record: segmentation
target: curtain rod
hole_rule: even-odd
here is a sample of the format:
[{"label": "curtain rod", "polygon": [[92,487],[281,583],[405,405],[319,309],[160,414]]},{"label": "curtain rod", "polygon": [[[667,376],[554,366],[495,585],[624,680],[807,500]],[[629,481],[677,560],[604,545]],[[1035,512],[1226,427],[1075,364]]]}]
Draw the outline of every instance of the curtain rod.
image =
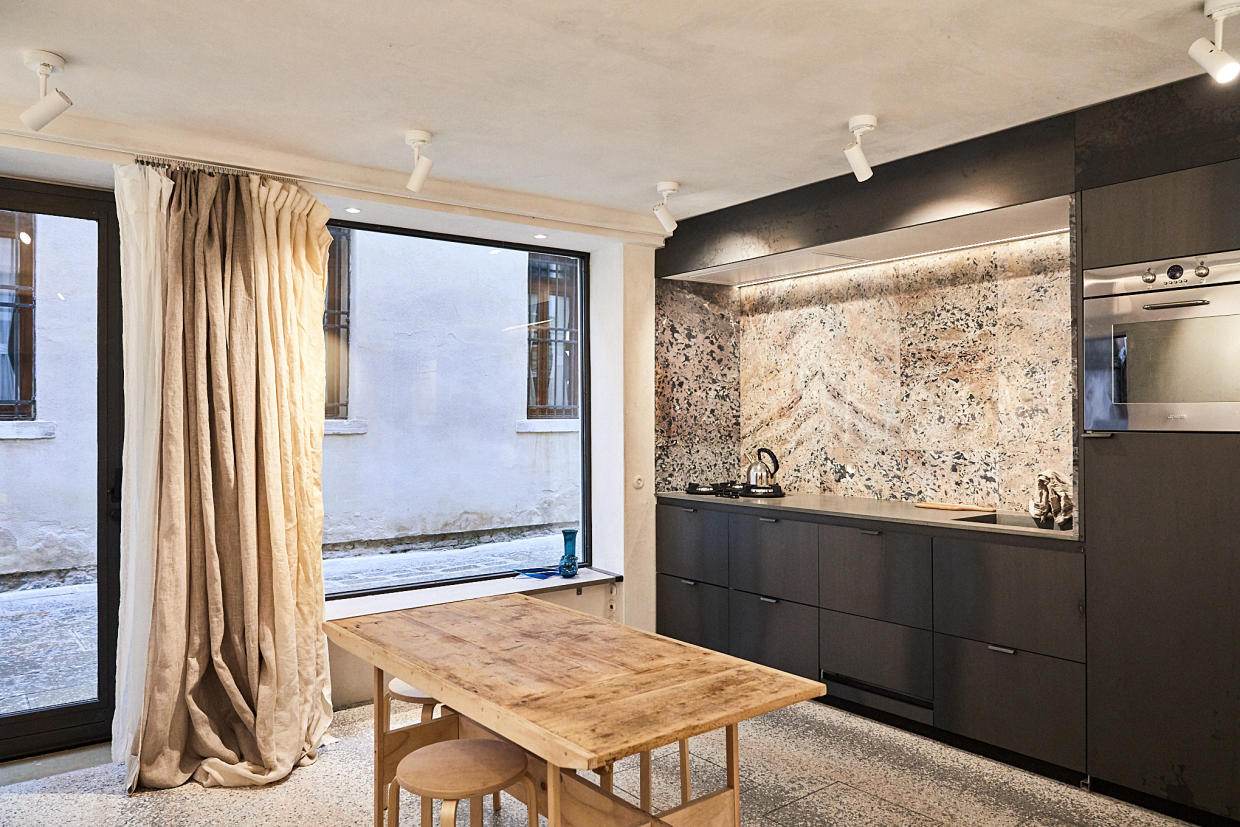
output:
[{"label": "curtain rod", "polygon": [[197,160],[171,156],[162,156],[135,154],[134,159],[136,164],[169,169],[182,169],[202,171],[217,174],[244,175],[256,174],[267,178],[297,185],[301,182],[293,178],[277,174],[270,171],[251,168],[216,164]]}]

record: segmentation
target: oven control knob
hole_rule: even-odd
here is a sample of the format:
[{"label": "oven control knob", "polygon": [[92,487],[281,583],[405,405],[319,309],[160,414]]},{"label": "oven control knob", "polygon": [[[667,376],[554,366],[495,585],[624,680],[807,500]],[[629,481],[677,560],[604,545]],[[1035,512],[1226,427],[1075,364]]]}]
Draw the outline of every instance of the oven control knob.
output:
[{"label": "oven control knob", "polygon": [[1177,264],[1173,264],[1167,268],[1167,276],[1169,279],[1174,281],[1179,279],[1184,275],[1183,267]]},{"label": "oven control knob", "polygon": [[1145,272],[1141,276],[1142,282],[1146,284],[1153,284],[1157,280],[1157,276],[1154,273],[1151,268],[1147,268]]},{"label": "oven control knob", "polygon": [[1210,269],[1203,260],[1197,266],[1194,271],[1195,276],[1200,279],[1204,279],[1210,274]]}]

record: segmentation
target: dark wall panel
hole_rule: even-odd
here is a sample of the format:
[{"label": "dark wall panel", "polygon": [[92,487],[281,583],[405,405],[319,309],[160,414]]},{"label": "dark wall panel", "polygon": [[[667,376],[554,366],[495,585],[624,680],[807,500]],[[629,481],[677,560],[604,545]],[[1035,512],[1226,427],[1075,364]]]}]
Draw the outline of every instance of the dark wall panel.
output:
[{"label": "dark wall panel", "polygon": [[1202,75],[1082,109],[1076,113],[1076,172],[1078,189],[1087,189],[1223,161],[1240,157],[1240,85],[1219,85],[1206,75]]},{"label": "dark wall panel", "polygon": [[860,185],[850,174],[811,184],[685,220],[667,245],[656,253],[656,275],[663,276],[826,243],[993,208],[1029,202],[1073,192],[1073,123],[1070,115],[1045,120],[880,165],[872,179]]}]

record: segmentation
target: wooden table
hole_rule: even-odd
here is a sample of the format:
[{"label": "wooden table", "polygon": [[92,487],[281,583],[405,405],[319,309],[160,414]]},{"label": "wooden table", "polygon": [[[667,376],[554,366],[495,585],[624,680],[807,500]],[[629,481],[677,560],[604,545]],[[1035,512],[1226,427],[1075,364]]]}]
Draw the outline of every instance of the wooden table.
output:
[{"label": "wooden table", "polygon": [[[500,737],[518,744],[531,755],[530,765],[540,788],[538,806],[551,825],[740,825],[738,722],[825,693],[823,684],[521,595],[504,595],[325,622],[326,633],[336,644],[373,665],[376,701],[375,824],[382,825],[382,790],[394,776],[396,762],[412,748],[453,737]],[[600,769],[612,761],[719,728],[726,728],[727,787],[654,817],[571,771]],[[443,717],[388,734],[383,672],[416,685],[451,708]]]}]

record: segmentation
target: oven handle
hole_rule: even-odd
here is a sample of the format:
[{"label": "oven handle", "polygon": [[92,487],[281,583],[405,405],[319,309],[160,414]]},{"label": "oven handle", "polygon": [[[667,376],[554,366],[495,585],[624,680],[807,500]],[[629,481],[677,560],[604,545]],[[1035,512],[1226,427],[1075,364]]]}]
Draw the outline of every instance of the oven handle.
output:
[{"label": "oven handle", "polygon": [[1147,311],[1156,310],[1181,308],[1205,306],[1210,304],[1210,301],[1205,299],[1200,299],[1196,300],[1188,300],[1146,304],[1143,305],[1143,310]]}]

